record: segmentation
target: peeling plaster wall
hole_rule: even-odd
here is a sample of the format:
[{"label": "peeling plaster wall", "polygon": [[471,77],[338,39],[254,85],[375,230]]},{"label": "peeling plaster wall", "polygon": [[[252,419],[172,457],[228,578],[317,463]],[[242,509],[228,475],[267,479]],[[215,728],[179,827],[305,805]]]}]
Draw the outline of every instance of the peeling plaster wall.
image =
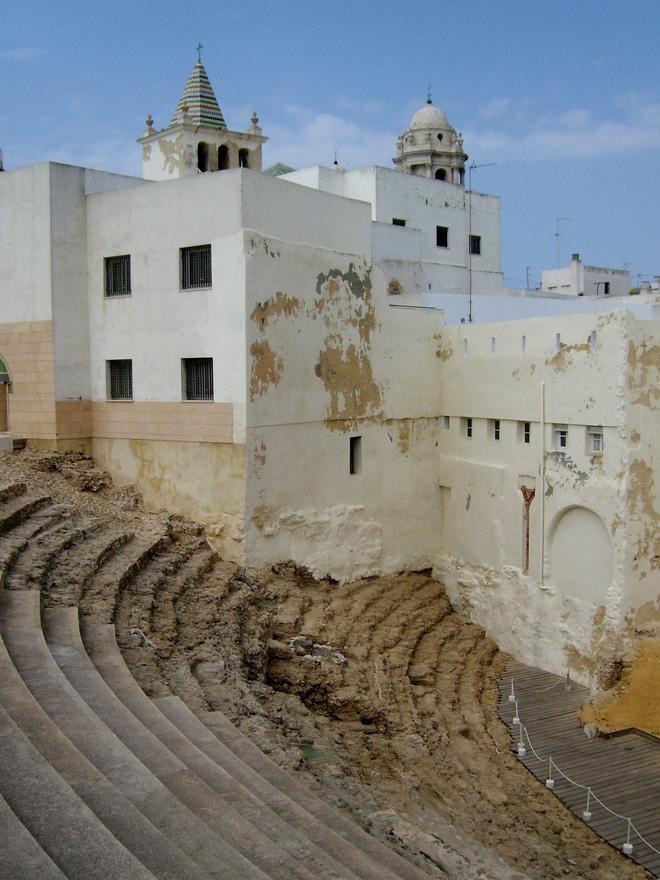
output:
[{"label": "peeling plaster wall", "polygon": [[[305,198],[280,222],[281,238],[245,231],[248,365],[246,551],[254,565],[290,558],[309,567],[315,575],[347,580],[370,574],[428,567],[432,563],[440,513],[439,495],[435,481],[438,400],[434,336],[441,324],[441,315],[433,310],[390,308],[384,275],[357,252],[343,251],[350,242],[368,251],[370,240],[368,208],[355,202],[337,202],[327,195],[328,209],[342,207],[341,222],[328,226],[327,214],[317,197],[309,202],[302,188],[291,188],[289,199]],[[254,200],[250,208],[254,224],[277,232],[278,219]],[[361,473],[349,474],[349,437],[361,435]],[[284,241],[284,235],[325,244],[324,248]],[[292,216],[304,223],[304,229],[291,229]]]},{"label": "peeling plaster wall", "polygon": [[[652,535],[658,531],[650,503],[653,447],[657,445],[657,420],[651,416],[646,400],[654,382],[650,339],[658,334],[651,322],[636,322],[630,313],[623,311],[496,324],[446,327],[439,336],[437,356],[441,364],[441,412],[450,422],[440,433],[439,477],[445,510],[435,573],[448,587],[452,598],[520,660],[597,685],[603,669],[632,633],[626,619],[631,607],[649,610],[660,592],[656,569],[652,575]],[[524,576],[523,485],[536,491],[530,507],[529,573]],[[588,446],[587,426],[603,426],[604,453],[592,455]],[[647,366],[637,370],[640,404],[633,404],[631,362],[639,366],[639,353]],[[567,447],[559,447],[554,425],[567,425]],[[523,443],[522,422],[531,423],[530,444]],[[494,419],[500,422],[500,440],[494,439]],[[472,437],[467,436],[467,419],[472,418]],[[631,559],[631,546],[641,559]]]}]

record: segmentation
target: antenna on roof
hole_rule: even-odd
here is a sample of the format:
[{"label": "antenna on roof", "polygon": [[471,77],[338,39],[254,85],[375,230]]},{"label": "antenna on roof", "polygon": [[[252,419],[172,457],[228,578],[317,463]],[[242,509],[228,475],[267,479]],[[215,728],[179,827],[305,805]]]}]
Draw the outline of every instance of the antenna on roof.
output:
[{"label": "antenna on roof", "polygon": [[334,166],[338,166],[337,151],[335,148],[334,155],[334,160],[333,164]]},{"label": "antenna on roof", "polygon": [[428,104],[432,104],[431,87],[430,83],[429,83],[427,91],[427,98],[426,103]]},{"label": "antenna on roof", "polygon": [[198,43],[196,49],[198,53],[198,63],[201,64],[201,51],[203,47],[203,45],[204,44]]}]

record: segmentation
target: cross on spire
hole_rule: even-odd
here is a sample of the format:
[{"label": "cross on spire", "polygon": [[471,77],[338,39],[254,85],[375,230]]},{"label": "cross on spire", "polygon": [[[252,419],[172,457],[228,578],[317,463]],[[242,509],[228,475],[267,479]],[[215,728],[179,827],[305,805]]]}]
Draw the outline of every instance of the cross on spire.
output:
[{"label": "cross on spire", "polygon": [[196,49],[198,53],[198,63],[202,64],[201,63],[201,51],[203,47],[204,49],[202,42],[198,42]]}]

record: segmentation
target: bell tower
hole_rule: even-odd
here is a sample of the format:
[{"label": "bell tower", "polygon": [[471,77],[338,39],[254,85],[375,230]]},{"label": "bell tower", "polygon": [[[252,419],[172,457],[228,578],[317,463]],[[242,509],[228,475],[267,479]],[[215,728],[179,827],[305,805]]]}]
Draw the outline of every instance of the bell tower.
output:
[{"label": "bell tower", "polygon": [[430,93],[427,102],[412,116],[409,127],[397,140],[397,156],[392,161],[402,172],[464,186],[465,166],[468,156],[463,149],[463,138],[450,124],[444,112],[433,105]]},{"label": "bell tower", "polygon": [[147,117],[145,130],[138,142],[142,145],[143,159],[143,176],[148,179],[159,180],[183,177],[241,167],[262,171],[262,145],[268,140],[263,135],[256,112],[252,115],[251,126],[246,133],[229,130],[201,59],[201,44],[198,44],[198,59],[190,75],[168,126],[160,130],[156,129],[150,113]]}]

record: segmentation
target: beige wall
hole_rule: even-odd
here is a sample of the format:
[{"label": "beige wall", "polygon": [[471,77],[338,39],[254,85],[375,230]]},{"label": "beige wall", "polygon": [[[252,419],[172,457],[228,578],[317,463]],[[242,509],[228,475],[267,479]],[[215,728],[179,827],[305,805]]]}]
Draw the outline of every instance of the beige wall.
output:
[{"label": "beige wall", "polygon": [[40,439],[53,439],[56,435],[56,424],[53,352],[53,330],[51,321],[32,321],[0,324],[0,356],[7,366],[11,382],[11,392],[8,397],[9,409],[9,429],[13,436]]},{"label": "beige wall", "polygon": [[164,509],[205,523],[213,542],[225,558],[238,561],[243,560],[243,534],[245,470],[244,445],[225,443],[190,442],[96,437],[93,441],[93,456],[99,466],[111,472],[117,483],[136,485],[142,494],[146,508],[150,510]]},{"label": "beige wall", "polygon": [[204,402],[183,401],[179,402],[136,401],[93,401],[91,405],[91,435],[96,438],[115,438],[172,441],[189,441],[209,443],[232,443],[232,404],[212,401]]}]

